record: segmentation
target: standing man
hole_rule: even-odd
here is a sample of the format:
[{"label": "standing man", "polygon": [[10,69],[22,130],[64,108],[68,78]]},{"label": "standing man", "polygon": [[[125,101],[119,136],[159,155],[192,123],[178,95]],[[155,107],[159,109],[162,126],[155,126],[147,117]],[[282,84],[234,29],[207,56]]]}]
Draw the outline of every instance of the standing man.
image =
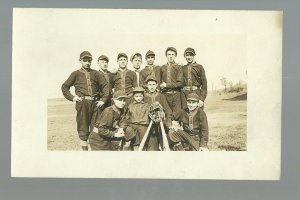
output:
[{"label": "standing man", "polygon": [[103,110],[107,107],[111,106],[112,104],[112,100],[111,102],[112,96],[112,74],[108,69],[109,58],[107,56],[103,55],[101,55],[98,59],[99,73],[103,76],[104,76],[107,83],[108,91],[109,89],[109,94],[108,98],[106,102],[100,109]]},{"label": "standing man", "polygon": [[[77,114],[76,118],[77,124],[77,129],[83,151],[88,151],[88,146],[87,141],[91,131],[93,130],[95,116],[97,112],[97,108],[101,107],[107,100],[109,93],[108,89],[107,84],[104,77],[100,75],[97,71],[90,68],[92,60],[92,55],[87,51],[83,51],[80,55],[79,60],[81,64],[81,69],[72,72],[68,79],[63,83],[61,88],[63,94],[65,98],[71,101],[76,102],[76,108]],[[75,88],[75,95],[71,94],[70,89],[73,85]]]},{"label": "standing man", "polygon": [[134,71],[127,69],[128,59],[127,55],[124,53],[119,53],[117,59],[119,67],[118,71],[114,74],[113,75],[113,84],[114,92],[118,91],[122,90],[121,91],[125,92],[128,97],[131,97],[133,93],[133,88],[137,86],[137,77]]},{"label": "standing man", "polygon": [[134,71],[136,73],[137,81],[137,86],[141,86],[142,84],[140,80],[140,74],[141,70],[140,69],[142,62],[142,55],[139,53],[134,53],[131,57],[131,59],[130,59],[133,65]]},{"label": "standing man", "polygon": [[[147,88],[147,84],[145,82],[148,76],[150,75],[155,76],[157,82],[159,88],[159,86],[161,82],[160,67],[154,65],[155,57],[155,56],[154,52],[149,50],[149,51],[146,52],[146,56],[145,57],[147,62],[147,66],[142,70],[141,69],[140,76],[140,82],[141,82],[143,87],[146,88]],[[159,89],[158,87],[157,89]]]},{"label": "standing man", "polygon": [[165,54],[167,58],[168,62],[167,63],[161,67],[161,82],[160,87],[162,92],[165,96],[169,105],[169,106],[172,110],[173,117],[175,113],[180,111],[182,107],[181,104],[181,93],[180,91],[183,85],[183,74],[181,66],[174,62],[177,55],[177,50],[173,47],[168,47],[166,50]]},{"label": "standing man", "polygon": [[207,81],[204,68],[194,60],[196,54],[194,49],[192,48],[187,48],[184,53],[184,57],[186,58],[187,64],[188,65],[183,66],[183,72],[184,86],[182,89],[182,104],[183,108],[187,108],[187,98],[188,94],[192,93],[196,93],[199,97],[199,107],[203,108],[205,99],[207,95]]}]

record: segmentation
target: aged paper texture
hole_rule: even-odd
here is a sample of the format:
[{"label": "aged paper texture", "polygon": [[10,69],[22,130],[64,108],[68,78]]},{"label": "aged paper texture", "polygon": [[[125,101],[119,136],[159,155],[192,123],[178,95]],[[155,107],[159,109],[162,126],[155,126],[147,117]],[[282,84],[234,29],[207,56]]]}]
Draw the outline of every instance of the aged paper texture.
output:
[{"label": "aged paper texture", "polygon": [[[29,9],[18,8],[13,10],[12,124],[11,176],[16,177],[118,178],[190,179],[273,180],[280,180],[281,133],[282,57],[282,15],[281,11],[163,10],[81,9]],[[81,151],[77,149],[76,142],[71,143],[76,136],[76,127],[72,126],[64,131],[74,132],[74,135],[68,136],[59,127],[53,131],[54,119],[59,120],[62,126],[66,123],[74,123],[75,115],[72,101],[64,104],[73,111],[58,110],[51,112],[61,104],[50,99],[62,98],[61,85],[72,71],[78,68],[78,57],[81,51],[88,50],[93,54],[92,68],[97,68],[97,57],[104,53],[110,58],[109,69],[114,70],[117,66],[117,53],[126,52],[129,56],[137,51],[144,55],[147,50],[154,50],[157,54],[155,62],[159,65],[166,64],[165,49],[170,46],[175,46],[178,50],[177,62],[185,64],[183,53],[188,46],[196,49],[197,59],[204,66],[208,82],[208,94],[222,90],[221,77],[225,77],[235,83],[242,81],[247,84],[247,101],[233,105],[245,107],[243,112],[238,112],[243,124],[237,127],[244,131],[241,150],[233,151],[225,151],[212,134],[209,141],[211,151],[189,152],[163,151],[153,152],[121,152]],[[215,115],[210,110],[209,100],[205,107],[212,133],[217,130],[219,125],[215,120],[228,121],[228,125],[219,129],[229,130],[231,125],[240,123],[239,119],[228,119],[224,113],[220,112]],[[224,140],[230,141],[230,132]],[[58,135],[65,138],[57,139]]]}]

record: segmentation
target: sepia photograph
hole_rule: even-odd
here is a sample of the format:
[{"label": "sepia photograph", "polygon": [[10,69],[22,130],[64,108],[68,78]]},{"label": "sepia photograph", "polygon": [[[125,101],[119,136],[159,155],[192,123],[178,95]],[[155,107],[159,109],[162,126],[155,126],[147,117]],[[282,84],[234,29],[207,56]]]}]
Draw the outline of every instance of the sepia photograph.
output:
[{"label": "sepia photograph", "polygon": [[[280,175],[280,146],[281,62],[282,13],[277,11],[250,11],[165,10],[120,9],[14,9],[13,40],[13,124],[12,146],[13,168],[16,175],[31,176],[127,178],[185,178],[192,179],[201,178],[212,179],[278,179]],[[37,154],[50,156],[48,163],[58,163],[63,160],[69,163],[67,168],[78,161],[79,157],[90,160],[100,157],[104,159],[94,161],[95,167],[101,165],[102,171],[93,176],[87,172],[74,173],[79,169],[74,168],[70,171],[60,172],[48,169],[43,163],[40,173],[18,169],[21,160],[16,161],[22,150],[30,154],[21,159],[27,160],[35,150],[42,150]],[[253,164],[259,153],[269,153],[264,162]],[[113,165],[121,160],[127,170],[120,172]],[[153,171],[149,170],[155,164],[148,161],[154,159],[163,166]],[[31,98],[33,103],[21,105],[17,102],[27,97]],[[168,171],[166,165],[180,163],[173,170]],[[237,163],[228,172],[221,167],[232,166],[228,163]],[[183,168],[186,164],[196,162],[198,166]],[[264,142],[272,147],[263,152],[258,149],[265,149]],[[272,166],[273,170],[263,175],[268,166]],[[131,162],[139,162],[133,168],[129,167]],[[207,160],[204,165],[199,168],[198,164]],[[20,124],[19,119],[24,120],[25,124]],[[28,168],[34,169],[33,162]],[[249,169],[258,167],[256,172]],[[261,117],[269,121],[261,121]],[[239,169],[234,174],[234,168]]]},{"label": "sepia photograph", "polygon": [[[140,150],[163,151],[197,151],[201,150],[222,151],[245,151],[247,146],[247,35],[228,34],[202,35],[196,34],[200,27],[192,25],[198,19],[191,17],[185,17],[182,22],[188,22],[187,31],[183,34],[180,30],[181,22],[177,22],[170,17],[159,19],[155,25],[140,20],[142,17],[146,19],[152,15],[153,11],[135,11],[136,15],[133,20],[123,21],[119,18],[102,20],[108,13],[104,10],[94,13],[98,18],[85,15],[81,17],[72,17],[72,24],[65,28],[60,28],[71,19],[60,20],[58,15],[52,15],[48,17],[48,23],[55,22],[56,30],[48,39],[52,42],[46,49],[52,52],[60,51],[59,55],[49,63],[48,94],[48,123],[47,146],[48,150],[107,150],[136,151]],[[220,23],[218,17],[213,17],[206,20],[216,24]],[[157,30],[157,26],[165,26],[166,30]],[[113,10],[119,16],[126,12]],[[94,29],[98,22],[100,29]],[[162,11],[156,11],[159,17]]]}]

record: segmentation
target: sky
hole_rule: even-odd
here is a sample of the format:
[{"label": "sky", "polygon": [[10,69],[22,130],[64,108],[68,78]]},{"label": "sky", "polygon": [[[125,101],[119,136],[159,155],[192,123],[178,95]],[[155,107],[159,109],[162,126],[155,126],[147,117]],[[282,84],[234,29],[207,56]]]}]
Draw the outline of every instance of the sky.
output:
[{"label": "sky", "polygon": [[[176,48],[178,52],[176,63],[187,64],[182,54],[187,47],[195,48],[196,54],[195,60],[205,68],[209,90],[223,88],[220,80],[222,76],[235,83],[241,80],[246,83],[247,77],[247,32],[250,28],[242,16],[220,11],[209,12],[205,11],[191,11],[183,10],[179,11],[163,10],[115,10],[93,9],[23,9],[21,14],[15,17],[14,22],[21,23],[13,31],[23,35],[13,41],[23,48],[23,54],[32,59],[26,63],[36,67],[42,67],[47,70],[48,94],[49,98],[63,97],[61,91],[61,85],[72,72],[80,68],[79,55],[82,51],[90,51],[93,56],[92,69],[98,69],[97,62],[98,57],[103,54],[109,57],[109,70],[117,69],[117,53],[126,53],[129,57],[137,51],[143,55],[142,69],[146,65],[145,54],[148,50],[154,51],[156,55],[155,64],[161,66],[167,62],[165,55],[166,48],[171,46]],[[127,68],[132,69],[130,61]]]}]

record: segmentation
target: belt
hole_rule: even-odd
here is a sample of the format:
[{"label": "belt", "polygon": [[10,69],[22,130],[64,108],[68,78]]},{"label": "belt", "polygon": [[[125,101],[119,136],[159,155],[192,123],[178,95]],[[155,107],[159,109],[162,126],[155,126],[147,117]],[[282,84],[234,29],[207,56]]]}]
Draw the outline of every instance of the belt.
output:
[{"label": "belt", "polygon": [[178,93],[180,91],[172,90],[166,90],[168,91],[163,91],[163,93],[174,94],[174,93]]},{"label": "belt", "polygon": [[83,99],[93,101],[98,100],[98,97],[88,96],[82,96]]},{"label": "belt", "polygon": [[182,88],[182,92],[183,91],[193,90],[192,91],[199,89],[199,87],[197,86],[186,86]]}]

